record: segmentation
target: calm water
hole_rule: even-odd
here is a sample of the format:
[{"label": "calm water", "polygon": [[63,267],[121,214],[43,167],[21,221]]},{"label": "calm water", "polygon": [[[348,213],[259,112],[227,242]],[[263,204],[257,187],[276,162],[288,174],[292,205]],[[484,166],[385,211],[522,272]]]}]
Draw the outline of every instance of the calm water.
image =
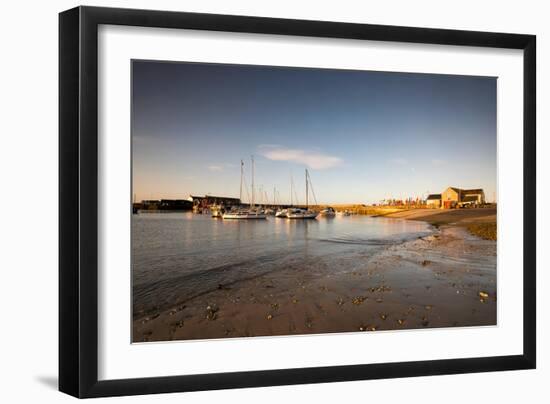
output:
[{"label": "calm water", "polygon": [[188,213],[149,213],[134,215],[132,220],[134,312],[155,308],[164,309],[224,285],[229,286],[237,282],[275,271],[284,271],[287,275],[293,271],[305,271],[309,273],[353,271],[364,265],[364,257],[390,244],[398,243],[431,233],[430,226],[422,222],[360,216],[321,218],[314,220],[289,220],[270,217],[266,220],[231,220],[214,219],[207,215]]}]

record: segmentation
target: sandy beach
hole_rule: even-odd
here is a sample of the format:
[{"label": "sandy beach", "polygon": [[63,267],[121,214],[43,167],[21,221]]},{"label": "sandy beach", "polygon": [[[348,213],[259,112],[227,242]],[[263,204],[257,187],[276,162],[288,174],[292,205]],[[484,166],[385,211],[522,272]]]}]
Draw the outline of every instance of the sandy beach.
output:
[{"label": "sandy beach", "polygon": [[133,342],[326,333],[331,332],[351,332],[443,327],[496,325],[496,241],[475,236],[469,229],[470,224],[496,224],[496,209],[471,209],[447,211],[422,209],[395,213],[387,216],[409,220],[422,220],[435,225],[433,234],[399,244],[389,245],[375,254],[366,253],[352,271],[334,272],[327,268],[311,271],[282,270],[227,286],[222,284],[215,290],[178,304],[169,309],[134,315]]}]

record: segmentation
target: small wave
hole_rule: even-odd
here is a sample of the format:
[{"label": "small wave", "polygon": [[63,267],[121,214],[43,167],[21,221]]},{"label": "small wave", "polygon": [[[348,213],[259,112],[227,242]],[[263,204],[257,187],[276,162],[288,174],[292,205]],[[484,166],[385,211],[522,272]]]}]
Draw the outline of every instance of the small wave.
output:
[{"label": "small wave", "polygon": [[392,240],[376,239],[365,239],[353,238],[355,239],[347,238],[320,238],[319,241],[325,242],[342,244],[359,245],[388,245],[393,244],[396,242]]},{"label": "small wave", "polygon": [[149,309],[153,307],[164,309],[208,293],[219,288],[219,285],[230,286],[240,282],[257,278],[278,269],[277,266],[269,265],[289,255],[287,252],[282,252],[253,258],[253,259],[219,265],[201,270],[190,271],[186,273],[168,277],[151,282],[145,282],[133,285],[134,307],[134,312],[144,309]]},{"label": "small wave", "polygon": [[428,232],[425,232],[423,233],[416,233],[405,236],[389,238],[369,238],[347,237],[341,237],[321,238],[317,239],[322,242],[336,243],[341,244],[360,245],[383,246],[401,244],[419,237],[423,237],[432,233]]}]

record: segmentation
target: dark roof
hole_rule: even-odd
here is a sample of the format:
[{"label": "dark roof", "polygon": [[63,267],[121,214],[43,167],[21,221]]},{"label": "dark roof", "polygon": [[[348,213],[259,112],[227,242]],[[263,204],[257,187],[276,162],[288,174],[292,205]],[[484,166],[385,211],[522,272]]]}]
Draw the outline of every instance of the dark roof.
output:
[{"label": "dark roof", "polygon": [[477,195],[483,193],[483,189],[467,189],[469,190],[464,190],[462,191],[463,195]]},{"label": "dark roof", "polygon": [[206,195],[205,198],[214,199],[218,199],[233,200],[237,201],[240,199],[238,198],[232,197],[218,196],[210,195]]},{"label": "dark roof", "polygon": [[469,196],[465,196],[462,200],[462,202],[476,202],[478,199],[478,197],[474,195],[467,195]]},{"label": "dark roof", "polygon": [[460,193],[462,190],[460,188],[454,187],[448,187],[457,193]]},{"label": "dark roof", "polygon": [[441,199],[441,194],[430,194],[429,196],[428,194],[427,200],[437,200]]},{"label": "dark roof", "polygon": [[220,196],[208,195],[202,196],[198,196],[190,195],[192,199],[202,200],[203,199],[216,199],[233,200],[238,201],[240,200],[239,198]]}]

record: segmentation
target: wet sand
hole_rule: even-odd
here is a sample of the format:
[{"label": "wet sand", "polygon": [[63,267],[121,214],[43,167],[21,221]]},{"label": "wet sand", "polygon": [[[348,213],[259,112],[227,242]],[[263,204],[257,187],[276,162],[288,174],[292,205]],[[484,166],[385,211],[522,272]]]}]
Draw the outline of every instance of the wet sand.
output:
[{"label": "wet sand", "polygon": [[[443,327],[496,325],[496,242],[475,237],[456,221],[450,224],[440,224],[433,235],[385,248],[371,255],[365,254],[353,271],[333,273],[329,270],[308,271],[284,270],[228,286],[220,285],[218,289],[179,304],[167,310],[136,317],[133,324],[133,342],[264,336],[409,329]],[[472,218],[488,216],[478,212],[462,214]],[[415,219],[423,215],[417,213]]]},{"label": "wet sand", "polygon": [[474,223],[489,223],[496,222],[496,208],[492,207],[487,208],[467,209],[417,209],[405,210],[385,215],[385,217],[425,221],[433,225],[443,225],[447,224],[463,226]]}]

